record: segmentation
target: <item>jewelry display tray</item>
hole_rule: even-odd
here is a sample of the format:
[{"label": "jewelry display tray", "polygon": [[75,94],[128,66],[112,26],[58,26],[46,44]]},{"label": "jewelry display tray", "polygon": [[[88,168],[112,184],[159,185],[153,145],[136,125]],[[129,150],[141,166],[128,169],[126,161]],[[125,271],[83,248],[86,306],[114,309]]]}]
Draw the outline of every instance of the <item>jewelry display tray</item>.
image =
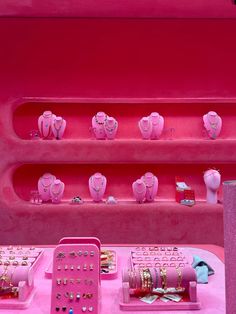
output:
[{"label": "jewelry display tray", "polygon": [[[120,300],[120,309],[127,311],[148,311],[146,310],[155,311],[168,310],[172,311],[177,310],[198,310],[202,307],[200,301],[197,296],[197,281],[193,281],[189,283],[188,294],[185,294],[184,298],[179,302],[170,302],[166,303],[158,299],[151,304],[144,303],[136,297],[130,295],[130,288],[128,282],[122,282],[122,287],[119,294]],[[138,269],[139,265],[143,267],[149,267],[153,268],[158,263],[157,268],[162,267],[167,267],[172,263],[171,267],[178,267],[182,268],[191,265],[193,259],[192,255],[178,247],[176,251],[170,250],[169,251],[170,247],[163,247],[159,246],[160,250],[154,251],[155,247],[147,246],[142,246],[134,248],[131,252],[129,261],[131,269]],[[137,261],[137,258],[142,258],[142,261]],[[151,255],[152,253],[156,253],[156,255]],[[168,254],[170,253],[174,254],[174,256]],[[155,258],[158,258],[158,261],[155,261]],[[172,259],[175,258],[175,261]],[[148,260],[144,260],[148,258]]]},{"label": "jewelry display tray", "polygon": [[[101,273],[101,279],[104,280],[111,280],[117,278],[118,274],[118,263],[117,252],[106,247],[101,247],[102,252],[103,251],[106,250],[110,250],[113,254],[113,259],[112,264],[114,267],[114,269],[110,270],[109,273]],[[45,270],[45,277],[49,279],[53,278],[52,277],[53,262],[51,259],[46,269]]]},{"label": "jewelry display tray", "polygon": [[[25,281],[20,281],[18,285],[19,291],[18,298],[4,299],[0,299],[0,309],[24,309],[29,307],[33,299],[36,292],[37,288],[34,284],[34,280],[35,274],[36,274],[40,264],[42,263],[42,259],[44,254],[44,250],[45,249],[37,247],[34,252],[31,256],[32,257],[37,258],[36,259],[32,264],[29,269],[27,282]],[[22,251],[25,252],[30,251],[30,247],[22,247]],[[7,249],[7,246],[1,246],[1,250]],[[15,248],[16,247],[13,247],[13,252]],[[23,256],[24,254],[20,255]]]}]

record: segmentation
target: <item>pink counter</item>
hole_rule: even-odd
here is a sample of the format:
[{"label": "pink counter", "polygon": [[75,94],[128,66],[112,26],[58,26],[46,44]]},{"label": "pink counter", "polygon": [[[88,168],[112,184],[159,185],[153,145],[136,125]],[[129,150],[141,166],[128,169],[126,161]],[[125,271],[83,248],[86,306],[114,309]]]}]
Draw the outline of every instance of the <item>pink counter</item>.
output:
[{"label": "pink counter", "polygon": [[[198,255],[209,263],[215,271],[215,275],[209,277],[209,284],[203,285],[198,285],[198,294],[199,298],[202,303],[202,309],[197,311],[198,314],[225,314],[225,298],[224,291],[225,287],[224,280],[223,248],[211,245],[208,246],[200,245],[193,247],[188,247],[186,246],[182,249],[186,252]],[[49,314],[50,308],[50,298],[51,280],[44,277],[44,272],[51,260],[52,256],[52,248],[46,248],[45,255],[37,274],[35,282],[37,289],[36,295],[31,306],[25,310],[0,310],[0,314],[45,314]],[[112,247],[108,246],[117,252],[119,269],[118,278],[114,280],[102,280],[101,314],[111,314],[126,313],[119,309],[119,289],[121,286],[121,269],[126,266],[127,266],[129,253],[132,248],[131,246],[114,246]],[[181,314],[188,314],[193,313],[192,311],[181,311]],[[163,311],[160,313],[170,314],[175,312]],[[154,312],[141,312],[146,314]],[[134,314],[133,310],[130,314]]]}]

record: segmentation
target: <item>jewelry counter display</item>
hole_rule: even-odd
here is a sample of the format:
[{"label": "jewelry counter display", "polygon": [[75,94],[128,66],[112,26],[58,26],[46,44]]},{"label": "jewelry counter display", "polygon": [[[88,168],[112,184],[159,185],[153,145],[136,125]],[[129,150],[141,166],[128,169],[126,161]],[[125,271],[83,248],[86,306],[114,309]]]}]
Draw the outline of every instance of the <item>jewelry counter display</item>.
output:
[{"label": "jewelry counter display", "polygon": [[31,247],[9,246],[2,246],[0,249],[0,308],[11,309],[22,309],[27,308],[30,304],[32,300],[35,293],[34,282],[34,275],[39,265],[43,255],[43,249]]},{"label": "jewelry counter display", "polygon": [[196,274],[190,263],[189,257],[186,256],[180,248],[174,247],[162,247],[157,246],[153,247],[138,247],[130,253],[130,269],[124,269],[122,275],[122,287],[120,297],[120,308],[123,310],[137,311],[160,310],[182,310],[186,309],[190,310],[200,309],[201,305],[197,297],[197,281]]},{"label": "jewelry counter display", "polygon": [[82,238],[76,242],[76,238],[72,238],[60,243],[54,250],[53,263],[52,284],[51,307],[51,314],[54,314],[60,312],[65,312],[71,314],[82,313],[82,312],[98,314],[99,313],[100,279],[100,246],[97,245],[97,241],[93,241],[95,238]]}]

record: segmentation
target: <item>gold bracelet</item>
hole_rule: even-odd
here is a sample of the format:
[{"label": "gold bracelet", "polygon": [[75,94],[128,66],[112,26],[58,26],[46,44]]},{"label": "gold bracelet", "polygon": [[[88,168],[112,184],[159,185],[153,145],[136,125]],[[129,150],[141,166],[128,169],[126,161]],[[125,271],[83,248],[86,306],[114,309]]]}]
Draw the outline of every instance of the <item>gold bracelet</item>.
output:
[{"label": "gold bracelet", "polygon": [[177,284],[177,288],[175,289],[180,290],[183,288],[181,287],[182,281],[182,273],[180,268],[176,267],[176,270],[178,275]]},{"label": "gold bracelet", "polygon": [[151,273],[149,268],[145,268],[143,269],[144,283],[144,287],[149,290],[151,290],[153,285]]},{"label": "gold bracelet", "polygon": [[160,275],[161,279],[162,289],[165,290],[167,289],[167,269],[163,267],[161,267],[160,270]]}]

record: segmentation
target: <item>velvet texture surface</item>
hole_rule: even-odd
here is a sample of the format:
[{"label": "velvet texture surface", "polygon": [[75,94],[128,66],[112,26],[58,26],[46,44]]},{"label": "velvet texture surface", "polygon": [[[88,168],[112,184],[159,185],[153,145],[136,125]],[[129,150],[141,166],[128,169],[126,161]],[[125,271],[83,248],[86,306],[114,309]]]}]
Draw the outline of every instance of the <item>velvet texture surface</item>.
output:
[{"label": "velvet texture surface", "polygon": [[236,181],[227,181],[223,183],[224,203],[224,227],[225,231],[224,236],[225,256],[226,272],[226,278],[227,286],[226,284],[227,306],[227,314],[234,314],[236,311],[236,303],[235,296],[234,292],[236,288],[236,277],[235,273],[236,257],[236,247],[235,249],[236,243],[235,239],[236,237]]}]

